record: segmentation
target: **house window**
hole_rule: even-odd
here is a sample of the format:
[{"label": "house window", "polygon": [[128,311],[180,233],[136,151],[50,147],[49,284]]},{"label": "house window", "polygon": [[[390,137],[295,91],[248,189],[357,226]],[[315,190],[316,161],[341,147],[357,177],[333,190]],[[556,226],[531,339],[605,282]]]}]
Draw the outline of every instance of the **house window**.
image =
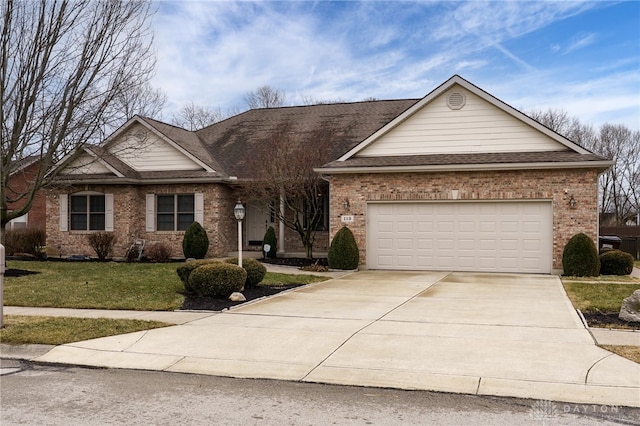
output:
[{"label": "house window", "polygon": [[25,214],[10,221],[7,225],[7,229],[15,230],[16,229],[24,229],[27,227],[28,219],[28,214]]},{"label": "house window", "polygon": [[106,211],[105,194],[99,195],[74,195],[70,196],[70,230],[94,230],[105,231],[105,225]]},{"label": "house window", "polygon": [[185,231],[195,220],[195,203],[193,194],[173,194],[171,195],[157,195],[156,200],[156,229],[159,231]]}]

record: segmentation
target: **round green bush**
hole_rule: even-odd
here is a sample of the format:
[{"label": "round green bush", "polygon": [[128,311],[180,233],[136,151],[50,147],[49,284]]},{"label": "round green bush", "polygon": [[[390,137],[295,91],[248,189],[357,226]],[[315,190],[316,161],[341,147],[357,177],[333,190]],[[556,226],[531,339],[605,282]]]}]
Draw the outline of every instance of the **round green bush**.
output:
[{"label": "round green bush", "polygon": [[192,293],[193,291],[189,287],[189,277],[192,272],[197,268],[204,265],[212,263],[217,261],[210,259],[201,259],[199,260],[194,260],[186,262],[182,265],[178,266],[176,271],[181,281],[184,283],[186,291]]},{"label": "round green bush", "polygon": [[593,240],[583,233],[580,233],[573,236],[564,247],[562,262],[565,276],[598,276],[600,271],[600,260]]},{"label": "round green bush", "polygon": [[266,252],[266,258],[276,258],[277,254],[277,239],[276,235],[275,230],[272,226],[269,226],[263,238],[263,253],[265,252],[264,247],[267,243],[270,247],[269,252]]},{"label": "round green bush", "polygon": [[183,252],[186,258],[204,259],[209,247],[209,242],[206,231],[198,222],[193,222],[187,229],[184,234],[182,246],[183,246]]},{"label": "round green bush", "polygon": [[200,266],[192,271],[189,277],[189,287],[194,294],[205,297],[224,298],[228,298],[233,292],[237,292],[241,290],[246,279],[247,274],[245,270],[236,265],[220,262],[214,262]]},{"label": "round green bush", "polygon": [[634,259],[631,254],[618,250],[608,250],[600,255],[600,273],[603,275],[629,275],[633,271],[634,263]]},{"label": "round green bush", "polygon": [[352,232],[348,227],[345,226],[336,233],[331,242],[328,254],[328,264],[330,268],[335,269],[350,270],[357,269],[359,264],[359,250]]},{"label": "round green bush", "polygon": [[[247,289],[256,287],[264,278],[266,274],[266,267],[261,263],[257,260],[252,258],[243,258],[243,268],[247,274],[246,280],[244,284],[244,288]],[[227,263],[237,265],[238,263],[238,258],[231,258],[224,261]]]}]

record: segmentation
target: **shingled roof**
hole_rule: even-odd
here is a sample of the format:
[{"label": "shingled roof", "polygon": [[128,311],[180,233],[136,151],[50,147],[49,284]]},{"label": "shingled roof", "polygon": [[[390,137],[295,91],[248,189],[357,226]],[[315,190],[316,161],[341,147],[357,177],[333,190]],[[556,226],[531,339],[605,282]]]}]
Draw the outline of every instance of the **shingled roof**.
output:
[{"label": "shingled roof", "polygon": [[[512,169],[516,168],[597,167],[604,170],[610,165],[609,161],[588,151],[549,129],[456,75],[421,99],[388,100],[257,109],[247,111],[197,131],[190,131],[149,118],[136,116],[111,136],[99,147],[90,147],[91,152],[118,175],[80,175],[66,176],[66,179],[85,182],[89,180],[130,183],[203,181],[210,182],[234,182],[252,178],[257,156],[265,154],[264,146],[272,141],[273,136],[283,131],[294,136],[290,139],[298,144],[308,144],[314,147],[319,143],[316,132],[321,129],[331,129],[331,137],[326,139],[327,164],[317,164],[315,171],[325,174],[364,172]],[[555,140],[566,149],[554,151],[532,152],[382,156],[358,156],[358,152],[380,136],[394,128],[454,84],[458,84]],[[136,171],[115,156],[107,154],[109,144],[116,142],[120,134],[136,122],[146,127],[201,165],[202,170]],[[265,158],[257,161],[269,161]]]},{"label": "shingled roof", "polygon": [[365,139],[418,101],[417,99],[403,100],[373,101],[354,103],[345,103],[261,109],[254,109],[232,117],[196,132],[211,154],[221,163],[229,176],[235,176],[240,179],[251,178],[250,155],[259,151],[258,147],[267,141],[272,134],[278,130],[278,126],[288,123],[290,132],[302,137],[296,138],[297,143],[315,143],[309,138],[305,138],[304,134],[309,134],[320,128],[330,126],[335,130],[333,143],[329,148],[329,158],[336,159]]}]

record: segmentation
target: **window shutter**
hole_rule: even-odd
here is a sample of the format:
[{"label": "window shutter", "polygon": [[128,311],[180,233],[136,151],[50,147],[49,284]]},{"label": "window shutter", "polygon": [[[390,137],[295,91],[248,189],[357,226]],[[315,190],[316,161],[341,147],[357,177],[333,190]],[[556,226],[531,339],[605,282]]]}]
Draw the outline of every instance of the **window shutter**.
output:
[{"label": "window shutter", "polygon": [[155,194],[146,194],[146,232],[155,232]]},{"label": "window shutter", "polygon": [[194,196],[195,214],[194,218],[196,222],[197,222],[204,227],[204,194],[200,193],[195,193]]},{"label": "window shutter", "polygon": [[64,232],[68,231],[68,194],[59,194],[59,201],[60,205],[59,206],[60,210],[59,225],[59,230]]},{"label": "window shutter", "polygon": [[105,194],[105,231],[114,231],[114,198],[113,194]]}]

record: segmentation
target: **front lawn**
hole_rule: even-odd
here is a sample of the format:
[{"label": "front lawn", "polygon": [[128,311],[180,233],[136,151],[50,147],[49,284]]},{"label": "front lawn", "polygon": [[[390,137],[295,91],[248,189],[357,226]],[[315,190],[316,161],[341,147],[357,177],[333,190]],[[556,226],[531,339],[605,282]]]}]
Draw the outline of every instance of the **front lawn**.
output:
[{"label": "front lawn", "polygon": [[[623,299],[629,296],[636,290],[640,289],[640,283],[635,280],[621,284],[604,281],[594,278],[598,281],[582,282],[563,279],[563,284],[568,296],[574,307],[582,312],[587,319],[591,316],[600,317],[605,316],[604,320],[598,325],[590,324],[588,325],[606,328],[638,328],[634,323],[616,324],[610,322],[616,320],[622,304]],[[636,362],[640,363],[640,347],[634,346],[615,346],[599,345],[604,349]]]},{"label": "front lawn", "polygon": [[51,317],[26,316],[4,316],[3,327],[0,331],[0,342],[10,344],[42,344],[57,345],[98,338],[164,327],[173,325],[156,321],[149,321],[126,319],[89,318]]},{"label": "front lawn", "polygon": [[[184,287],[175,270],[181,263],[162,263],[158,264],[144,263],[88,262],[62,262],[8,261],[6,265],[9,269],[36,273],[17,276],[6,276],[4,282],[4,305],[11,306],[137,310],[174,310],[182,307],[184,300]],[[267,273],[263,282],[266,285],[306,284],[323,280],[327,278],[316,276]]]},{"label": "front lawn", "polygon": [[595,283],[573,282],[564,280],[564,286],[571,301],[576,309],[586,312],[619,312],[623,299],[630,296],[634,291],[640,289],[640,283],[619,284],[615,283]]}]

